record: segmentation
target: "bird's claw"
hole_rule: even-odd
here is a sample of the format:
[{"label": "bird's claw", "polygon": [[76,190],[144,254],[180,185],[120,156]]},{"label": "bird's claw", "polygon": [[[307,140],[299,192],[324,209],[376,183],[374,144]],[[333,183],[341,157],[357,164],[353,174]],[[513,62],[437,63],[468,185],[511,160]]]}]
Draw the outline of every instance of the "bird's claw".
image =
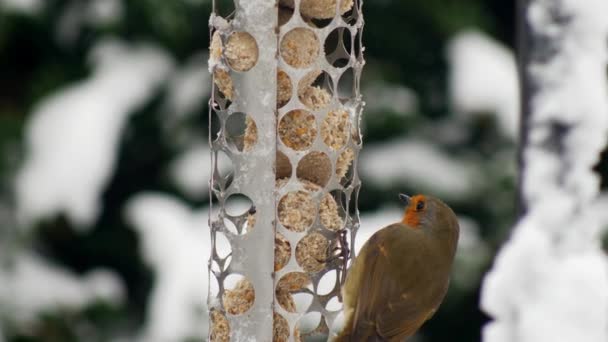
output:
[{"label": "bird's claw", "polygon": [[330,263],[336,260],[342,260],[345,265],[350,255],[350,249],[347,242],[346,238],[347,230],[343,229],[338,232],[338,237],[337,246],[334,246],[329,254],[331,255],[324,259],[314,258],[320,263]]},{"label": "bird's claw", "polygon": [[[340,260],[342,264],[339,271],[341,272],[340,281],[341,286],[345,283],[348,260],[351,255],[351,251],[348,245],[347,236],[348,231],[345,229],[341,229],[337,234],[337,245],[332,248],[331,251],[330,256],[322,260],[315,257],[316,261],[322,264],[334,262],[336,260]],[[342,302],[342,294],[339,290],[338,295],[339,302]]]}]

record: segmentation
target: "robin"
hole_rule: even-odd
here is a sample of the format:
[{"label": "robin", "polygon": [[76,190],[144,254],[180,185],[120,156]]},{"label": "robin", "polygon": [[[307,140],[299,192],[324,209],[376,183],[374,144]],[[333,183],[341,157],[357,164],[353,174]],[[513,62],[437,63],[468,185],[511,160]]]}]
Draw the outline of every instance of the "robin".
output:
[{"label": "robin", "polygon": [[342,331],[334,341],[342,342],[381,341],[401,341],[413,335],[437,310],[447,292],[450,274],[459,236],[459,227],[456,216],[452,210],[439,199],[424,195],[408,196],[401,193],[399,196],[406,206],[402,221],[388,226],[375,233],[364,245],[349,271],[342,290],[346,323]]}]

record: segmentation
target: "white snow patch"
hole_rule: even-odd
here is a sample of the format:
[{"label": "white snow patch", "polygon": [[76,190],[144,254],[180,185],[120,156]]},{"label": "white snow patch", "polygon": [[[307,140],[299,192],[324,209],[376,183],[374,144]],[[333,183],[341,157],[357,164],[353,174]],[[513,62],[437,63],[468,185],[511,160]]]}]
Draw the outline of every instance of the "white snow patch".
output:
[{"label": "white snow patch", "polygon": [[[211,152],[207,143],[198,142],[177,157],[171,164],[169,168],[172,181],[183,193],[192,198],[201,199],[208,197],[209,183],[212,175],[211,164]],[[229,157],[222,152],[218,153],[217,167],[220,175],[225,176],[232,172],[233,166]]]},{"label": "white snow patch", "polygon": [[476,114],[486,112],[496,115],[502,131],[511,138],[516,138],[519,113],[519,91],[516,62],[512,52],[506,47],[481,32],[474,30],[469,30],[456,35],[448,45],[448,61],[450,66],[449,83],[450,98],[455,110],[462,115]]},{"label": "white snow patch", "polygon": [[393,85],[382,82],[377,82],[369,85],[363,90],[366,100],[366,111],[377,112],[388,111],[405,116],[415,113],[418,108],[418,97],[412,89],[396,84]]},{"label": "white snow patch", "polygon": [[607,302],[608,275],[605,255],[596,249],[575,254],[564,258],[557,255],[549,235],[545,234],[533,219],[525,219],[516,227],[514,235],[501,251],[495,261],[494,268],[485,278],[481,301],[482,308],[497,319],[484,328],[484,341],[605,341],[606,306],[600,304]]},{"label": "white snow patch", "polygon": [[477,170],[473,168],[472,163],[461,161],[447,155],[439,150],[434,145],[418,140],[398,139],[382,144],[369,144],[362,151],[359,164],[364,180],[366,179],[383,186],[389,186],[395,183],[407,183],[420,188],[422,192],[430,192],[447,199],[460,198],[467,195],[477,187],[478,177]]},{"label": "white snow patch", "polygon": [[121,0],[92,0],[86,10],[86,17],[89,22],[95,25],[104,25],[118,21],[123,18],[124,12],[124,6]]},{"label": "white snow patch", "polygon": [[94,66],[94,73],[90,78],[75,84],[52,95],[40,103],[28,123],[25,131],[27,151],[25,162],[18,175],[16,182],[18,213],[26,226],[39,219],[64,211],[70,220],[82,227],[92,224],[100,210],[99,198],[112,172],[116,159],[116,152],[122,131],[130,114],[150,97],[158,85],[165,80],[171,68],[171,61],[166,53],[158,48],[146,45],[131,46],[118,41],[109,40],[101,43],[95,48],[90,56]]},{"label": "white snow patch", "polygon": [[170,170],[171,178],[175,185],[184,193],[193,198],[200,198],[208,196],[209,184],[211,173],[211,152],[207,144],[200,143],[195,145],[177,157],[170,166]]},{"label": "white snow patch", "polygon": [[40,0],[0,0],[0,9],[4,9],[8,12],[14,12],[26,14],[30,15],[34,15],[38,14],[42,10],[44,2]]},{"label": "white snow patch", "polygon": [[203,100],[209,97],[211,89],[211,77],[207,69],[207,55],[201,53],[195,55],[182,67],[173,74],[169,82],[168,89],[168,100],[166,104],[166,110],[175,116],[180,117],[194,112],[199,109],[201,104],[203,104]]},{"label": "white snow patch", "polygon": [[600,244],[601,233],[606,221],[605,199],[598,200],[599,179],[592,169],[608,137],[608,89],[606,77],[608,25],[605,16],[608,11],[608,2],[601,0],[580,1],[568,0],[561,1],[537,0],[530,3],[528,18],[533,36],[548,44],[546,58],[534,60],[528,68],[537,90],[532,96],[532,113],[530,120],[529,142],[524,151],[524,196],[529,212],[515,227],[513,235],[497,256],[494,267],[487,275],[482,288],[481,307],[496,319],[484,328],[484,340],[489,342],[518,341],[522,342],[541,341],[608,341],[608,259]]},{"label": "white snow patch", "polygon": [[121,281],[114,273],[107,270],[99,269],[91,271],[80,277],[56,265],[51,264],[39,256],[28,252],[22,252],[14,256],[13,263],[6,267],[0,268],[0,306],[7,308],[12,318],[19,322],[27,323],[35,319],[37,314],[43,311],[55,310],[59,308],[80,309],[97,300],[103,300],[118,305],[123,303],[125,296],[125,290]]},{"label": "white snow patch", "polygon": [[[176,199],[165,195],[148,193],[139,195],[130,200],[126,209],[127,219],[135,228],[142,242],[142,257],[155,270],[156,278],[147,312],[146,322],[140,337],[142,341],[178,341],[194,337],[202,338],[206,336],[208,328],[208,320],[206,312],[206,303],[208,284],[207,262],[210,256],[210,236],[208,224],[208,208],[194,211]],[[228,240],[218,239],[218,250],[225,255],[229,250]]]},{"label": "white snow patch", "polygon": [[87,25],[97,27],[112,24],[121,20],[124,14],[124,8],[121,0],[93,0],[88,2],[74,1],[66,6],[57,23],[56,30],[57,40],[64,44],[73,44],[79,36],[83,27]]}]

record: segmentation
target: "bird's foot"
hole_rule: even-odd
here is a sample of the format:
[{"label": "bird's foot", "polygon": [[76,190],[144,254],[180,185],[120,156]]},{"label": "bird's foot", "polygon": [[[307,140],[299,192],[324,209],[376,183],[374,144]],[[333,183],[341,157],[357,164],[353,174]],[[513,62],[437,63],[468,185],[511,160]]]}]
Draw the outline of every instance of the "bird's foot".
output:
[{"label": "bird's foot", "polygon": [[346,229],[342,229],[336,234],[338,235],[336,243],[328,254],[329,256],[324,259],[320,259],[316,258],[319,263],[330,263],[334,261],[339,260],[346,264],[351,252],[346,238],[346,234],[348,233]]}]

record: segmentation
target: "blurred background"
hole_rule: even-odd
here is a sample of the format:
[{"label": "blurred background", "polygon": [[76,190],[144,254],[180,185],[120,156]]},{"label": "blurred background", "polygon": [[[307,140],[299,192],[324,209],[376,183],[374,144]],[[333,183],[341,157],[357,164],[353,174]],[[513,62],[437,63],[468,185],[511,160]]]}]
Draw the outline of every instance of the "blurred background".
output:
[{"label": "blurred background", "polygon": [[[0,0],[0,341],[203,341],[207,331],[206,301],[209,236],[207,224],[209,157],[207,141],[208,99],[212,84],[207,70],[210,0]],[[459,215],[462,233],[452,284],[441,310],[423,327],[415,341],[480,341],[480,328],[488,318],[478,308],[480,280],[515,220],[516,155],[518,92],[514,53],[514,3],[498,0],[378,0],[364,2],[366,59],[362,89],[367,104],[364,116],[364,145],[360,166],[363,185],[359,202],[363,224],[358,246],[376,229],[397,220],[400,214],[397,192],[430,193],[445,199]]]}]

